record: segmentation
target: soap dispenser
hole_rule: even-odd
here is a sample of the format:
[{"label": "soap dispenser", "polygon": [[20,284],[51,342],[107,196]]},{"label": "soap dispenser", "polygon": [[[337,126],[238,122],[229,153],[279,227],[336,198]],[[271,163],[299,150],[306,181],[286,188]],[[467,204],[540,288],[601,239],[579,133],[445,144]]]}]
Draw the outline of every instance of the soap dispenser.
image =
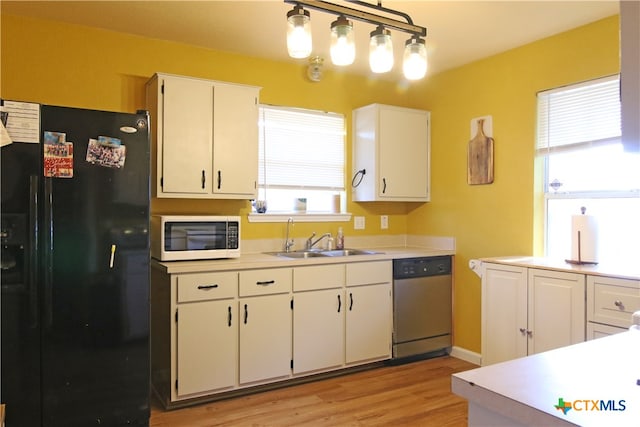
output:
[{"label": "soap dispenser", "polygon": [[336,238],[336,249],[342,250],[343,248],[344,250],[344,238],[343,231],[342,227],[339,227],[338,230]]}]

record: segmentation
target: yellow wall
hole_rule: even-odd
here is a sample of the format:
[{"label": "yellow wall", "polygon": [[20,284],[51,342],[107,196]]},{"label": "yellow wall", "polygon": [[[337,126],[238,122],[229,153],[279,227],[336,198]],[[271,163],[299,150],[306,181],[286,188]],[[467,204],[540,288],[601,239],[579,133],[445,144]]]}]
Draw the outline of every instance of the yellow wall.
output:
[{"label": "yellow wall", "polygon": [[[534,147],[536,119],[536,92],[543,90],[619,72],[618,45],[618,15],[593,24],[521,47],[429,78],[426,90],[426,108],[432,111],[432,202],[421,206],[408,214],[408,228],[412,233],[434,235],[455,236],[457,245],[454,329],[456,345],[480,352],[480,279],[466,267],[471,258],[513,255],[541,255],[541,233],[534,234],[534,228],[539,230],[541,214],[533,215],[541,203],[534,196]],[[466,159],[471,119],[491,114],[493,122],[495,181],[490,185],[467,185],[467,166]]]},{"label": "yellow wall", "polygon": [[[144,84],[156,71],[261,86],[261,102],[332,111],[344,114],[347,120],[347,185],[351,178],[351,112],[353,108],[375,102],[427,109],[432,112],[432,202],[427,204],[409,203],[354,203],[348,200],[347,211],[366,217],[367,229],[354,231],[351,224],[297,224],[294,237],[306,236],[311,232],[336,231],[338,225],[344,226],[346,235],[397,234],[420,234],[453,236],[457,239],[455,311],[455,345],[480,352],[480,281],[465,267],[470,258],[532,252],[536,243],[534,233],[533,141],[535,129],[535,93],[540,90],[618,72],[618,16],[614,17],[468,65],[433,76],[407,87],[347,74],[327,72],[321,83],[312,83],[305,79],[305,61],[272,62],[184,45],[78,26],[3,14],[1,18],[1,41],[0,96],[9,99],[96,109],[133,112],[144,107]],[[470,186],[466,185],[466,152],[470,119],[484,115],[493,115],[495,146],[495,181],[492,185]],[[250,209],[247,201],[177,201],[153,199],[153,212],[179,212],[246,214]],[[243,222],[243,238],[281,238],[284,229],[281,224],[248,224]],[[389,215],[390,229],[380,230],[378,217],[381,213]]]}]

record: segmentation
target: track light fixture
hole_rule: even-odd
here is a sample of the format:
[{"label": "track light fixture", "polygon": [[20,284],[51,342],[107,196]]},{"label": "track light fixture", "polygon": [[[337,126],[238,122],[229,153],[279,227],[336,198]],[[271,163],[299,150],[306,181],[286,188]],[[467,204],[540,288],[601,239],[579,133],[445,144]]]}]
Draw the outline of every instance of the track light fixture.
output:
[{"label": "track light fixture", "polygon": [[[310,27],[310,12],[304,8],[312,9],[339,16],[331,25],[331,42],[330,55],[333,64],[341,66],[352,64],[355,58],[355,48],[353,24],[348,18],[376,25],[375,30],[370,33],[369,61],[372,72],[383,73],[390,71],[394,64],[393,48],[390,29],[412,34],[406,42],[403,57],[403,73],[408,80],[417,80],[423,78],[427,69],[427,60],[425,39],[427,30],[423,27],[415,25],[408,14],[384,7],[379,0],[377,6],[364,1],[350,0],[344,1],[360,8],[368,8],[387,15],[387,16],[322,0],[283,0],[286,3],[295,5],[287,15],[288,26],[287,37],[287,44],[289,55],[294,58],[308,58],[312,50],[312,41]],[[389,17],[388,15],[400,16],[402,20]]]}]

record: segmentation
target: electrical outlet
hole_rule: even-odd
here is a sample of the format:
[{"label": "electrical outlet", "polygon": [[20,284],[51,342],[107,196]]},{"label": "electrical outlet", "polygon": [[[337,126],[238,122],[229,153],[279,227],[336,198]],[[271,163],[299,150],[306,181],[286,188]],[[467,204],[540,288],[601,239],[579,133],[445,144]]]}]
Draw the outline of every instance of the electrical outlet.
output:
[{"label": "electrical outlet", "polygon": [[386,215],[382,215],[380,218],[380,225],[381,229],[388,229],[389,224],[388,223],[388,216]]},{"label": "electrical outlet", "polygon": [[354,229],[365,229],[365,217],[363,216],[355,216],[354,219]]}]

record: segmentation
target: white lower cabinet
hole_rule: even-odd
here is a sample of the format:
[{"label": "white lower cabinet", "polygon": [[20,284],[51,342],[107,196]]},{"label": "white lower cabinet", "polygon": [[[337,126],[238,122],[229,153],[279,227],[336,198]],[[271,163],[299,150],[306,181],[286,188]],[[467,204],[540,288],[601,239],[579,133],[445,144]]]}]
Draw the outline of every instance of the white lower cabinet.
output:
[{"label": "white lower cabinet", "polygon": [[391,299],[391,283],[370,285],[347,288],[346,305],[346,332],[345,337],[346,363],[350,364],[375,359],[390,359],[392,326],[390,318],[392,308]]},{"label": "white lower cabinet", "polygon": [[176,305],[174,309],[174,340],[176,348],[174,357],[175,369],[173,377],[176,397],[190,397],[195,395],[234,388],[237,376],[237,362],[238,322],[235,298],[238,280],[236,273],[201,273],[179,275],[174,277],[176,292]]},{"label": "white lower cabinet", "polygon": [[237,350],[238,331],[235,304],[234,300],[221,300],[184,304],[180,306],[177,328],[177,372],[176,387],[178,396],[183,396],[235,387],[237,372]]},{"label": "white lower cabinet", "polygon": [[294,268],[293,283],[293,374],[310,373],[339,368],[344,364],[344,335],[345,303],[344,291],[345,277],[345,264],[333,264],[329,265],[301,267]]},{"label": "white lower cabinet", "polygon": [[287,378],[291,372],[290,364],[292,355],[292,324],[291,293],[292,270],[287,268],[240,271],[239,276],[239,382],[241,386]]},{"label": "white lower cabinet", "polygon": [[528,354],[534,354],[585,341],[585,330],[586,326],[585,315],[585,275],[579,274],[529,268],[528,274],[528,329],[527,333],[529,337]]},{"label": "white lower cabinet", "polygon": [[640,309],[640,281],[628,279],[589,275],[587,279],[587,339],[593,339],[608,335],[627,331],[632,324],[632,314]]},{"label": "white lower cabinet", "polygon": [[392,349],[393,315],[392,292],[392,263],[387,261],[346,264],[346,288],[345,353],[346,364],[351,364],[390,358]]},{"label": "white lower cabinet", "polygon": [[391,296],[392,261],[375,261],[232,271],[168,274],[156,265],[151,271],[151,363],[152,389],[166,408],[182,405],[186,401],[201,401],[221,393],[273,383],[391,358],[392,311]]},{"label": "white lower cabinet", "polygon": [[387,261],[353,263],[319,267],[302,267],[294,269],[294,343],[293,374],[310,373],[391,358],[392,310],[391,288],[392,274],[392,263]]},{"label": "white lower cabinet", "polygon": [[600,324],[591,322],[587,322],[587,340],[591,340],[611,335],[628,331],[628,328],[623,328],[607,325]]},{"label": "white lower cabinet", "polygon": [[488,263],[483,263],[482,288],[482,365],[488,365],[585,341],[585,275],[579,274]]},{"label": "white lower cabinet", "polygon": [[293,321],[294,325],[293,346],[293,373],[298,374],[338,368],[344,363],[344,318],[345,308],[343,287],[329,290],[310,291],[294,295]]},{"label": "white lower cabinet", "polygon": [[288,294],[246,298],[240,300],[239,380],[241,385],[285,378],[290,374],[292,331],[291,296]]}]

